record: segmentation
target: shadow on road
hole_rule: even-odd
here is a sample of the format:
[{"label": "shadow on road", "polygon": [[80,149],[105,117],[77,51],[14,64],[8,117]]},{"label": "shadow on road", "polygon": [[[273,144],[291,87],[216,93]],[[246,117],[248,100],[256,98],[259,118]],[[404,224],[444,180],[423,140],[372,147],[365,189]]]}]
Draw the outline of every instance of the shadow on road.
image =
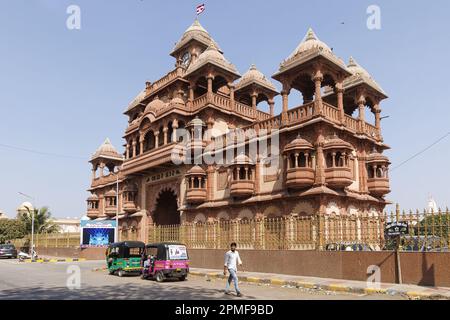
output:
[{"label": "shadow on road", "polygon": [[[216,299],[231,300],[238,299],[237,297],[224,295],[222,290],[191,287],[181,287],[167,286],[164,284],[150,285],[148,287],[132,284],[111,285],[100,287],[96,287],[84,286],[80,289],[71,290],[65,287],[55,287],[49,288],[33,287],[10,289],[0,291],[0,300],[62,300],[110,300],[108,299],[119,300],[125,299],[132,300],[179,300],[183,299],[190,300],[207,300]],[[254,297],[246,296],[245,299],[254,299]]]}]

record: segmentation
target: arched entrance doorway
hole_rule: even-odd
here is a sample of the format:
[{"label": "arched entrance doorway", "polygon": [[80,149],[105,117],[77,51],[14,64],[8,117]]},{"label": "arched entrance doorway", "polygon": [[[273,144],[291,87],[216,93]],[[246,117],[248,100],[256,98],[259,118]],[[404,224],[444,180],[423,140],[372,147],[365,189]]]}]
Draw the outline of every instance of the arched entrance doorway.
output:
[{"label": "arched entrance doorway", "polygon": [[153,220],[156,225],[176,225],[180,224],[180,215],[178,209],[177,197],[174,191],[169,189],[170,190],[165,190],[161,191],[158,197],[154,213]]}]

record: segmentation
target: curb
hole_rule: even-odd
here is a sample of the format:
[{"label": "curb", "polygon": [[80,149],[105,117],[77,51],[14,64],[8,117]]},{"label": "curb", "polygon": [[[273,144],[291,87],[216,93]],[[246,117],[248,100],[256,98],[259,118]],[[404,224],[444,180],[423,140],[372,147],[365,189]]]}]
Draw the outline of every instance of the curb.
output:
[{"label": "curb", "polygon": [[86,259],[82,258],[68,258],[66,259],[39,259],[35,260],[27,259],[23,260],[23,262],[28,263],[52,263],[71,262],[79,262],[86,261]]},{"label": "curb", "polygon": [[[270,284],[278,286],[293,286],[293,287],[319,290],[323,290],[340,293],[347,292],[345,293],[364,294],[371,295],[375,294],[396,295],[400,295],[412,299],[442,299],[449,300],[450,298],[440,294],[416,291],[398,291],[390,289],[378,288],[369,288],[353,287],[340,284],[323,284],[300,281],[289,281],[278,279],[250,277],[243,276],[239,277],[239,281],[243,282],[265,284]],[[197,276],[210,278],[223,279],[227,278],[223,274],[215,273],[206,273],[195,271],[190,271],[189,274],[193,276]]]}]

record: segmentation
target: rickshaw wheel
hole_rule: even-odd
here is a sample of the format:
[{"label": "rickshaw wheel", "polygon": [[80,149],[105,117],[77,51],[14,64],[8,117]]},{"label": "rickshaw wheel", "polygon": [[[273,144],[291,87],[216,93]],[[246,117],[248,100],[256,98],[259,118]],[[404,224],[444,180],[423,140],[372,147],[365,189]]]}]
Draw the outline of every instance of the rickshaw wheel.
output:
[{"label": "rickshaw wheel", "polygon": [[184,275],[180,277],[179,280],[182,281],[186,281],[187,277],[187,276]]},{"label": "rickshaw wheel", "polygon": [[121,277],[122,277],[126,274],[125,273],[123,270],[119,270],[118,272],[118,276]]},{"label": "rickshaw wheel", "polygon": [[109,275],[114,275],[115,271],[116,270],[109,270]]},{"label": "rickshaw wheel", "polygon": [[162,271],[159,271],[156,275],[156,281],[159,282],[163,282],[165,280],[164,273],[163,275]]}]

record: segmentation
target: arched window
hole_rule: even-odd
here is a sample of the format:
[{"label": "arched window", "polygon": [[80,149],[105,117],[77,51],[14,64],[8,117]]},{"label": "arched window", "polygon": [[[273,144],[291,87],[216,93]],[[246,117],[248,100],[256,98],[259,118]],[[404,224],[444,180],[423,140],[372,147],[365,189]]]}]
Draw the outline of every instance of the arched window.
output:
[{"label": "arched window", "polygon": [[146,152],[151,150],[155,148],[155,138],[154,134],[152,130],[151,130],[147,132],[144,138],[144,150],[142,151]]},{"label": "arched window", "polygon": [[173,124],[174,123],[170,122],[168,124],[168,143],[172,143],[173,141]]},{"label": "arched window", "polygon": [[160,127],[159,130],[158,142],[158,146],[163,146],[164,144],[164,134],[163,127]]}]

